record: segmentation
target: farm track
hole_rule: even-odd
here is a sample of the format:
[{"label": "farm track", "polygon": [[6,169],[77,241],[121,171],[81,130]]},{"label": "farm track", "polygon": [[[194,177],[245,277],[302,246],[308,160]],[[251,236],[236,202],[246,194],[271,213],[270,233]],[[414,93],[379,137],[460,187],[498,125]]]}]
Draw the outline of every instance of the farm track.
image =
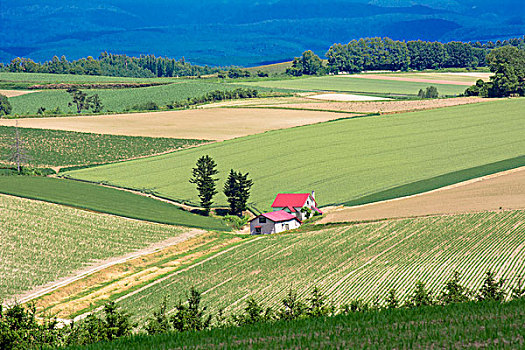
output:
[{"label": "farm track", "polygon": [[22,294],[14,299],[19,303],[26,303],[50,293],[96,273],[110,268],[116,265],[124,263],[128,261],[140,258],[147,255],[153,254],[202,234],[206,232],[206,231],[198,229],[190,229],[189,231],[185,232],[180,235],[152,245],[146,248],[122,256],[109,259],[97,263],[87,268],[74,272],[71,276],[49,284],[44,286],[39,287],[27,293]]},{"label": "farm track", "polygon": [[0,89],[0,94],[5,96],[9,98],[12,97],[20,96],[32,93],[39,92],[39,90],[30,90],[32,91],[24,90],[4,90]]},{"label": "farm track", "polygon": [[74,316],[75,321],[83,318],[93,310],[93,306],[101,305],[109,299],[114,299],[118,302],[137,294],[167,279],[197,267],[236,248],[252,241],[240,242],[241,238],[237,237],[221,238],[212,233],[191,236],[184,240],[155,250],[111,265],[94,272],[92,276],[79,275],[78,279],[72,280],[70,284],[65,284],[47,294],[37,298],[36,303],[38,309],[59,317],[66,322],[70,316]]},{"label": "farm track", "polygon": [[520,209],[525,208],[525,166],[514,169],[489,175],[426,192],[410,196],[352,207],[343,207],[331,208],[326,215],[319,223],[348,222],[353,221],[401,218],[435,215],[446,215],[473,212]]}]

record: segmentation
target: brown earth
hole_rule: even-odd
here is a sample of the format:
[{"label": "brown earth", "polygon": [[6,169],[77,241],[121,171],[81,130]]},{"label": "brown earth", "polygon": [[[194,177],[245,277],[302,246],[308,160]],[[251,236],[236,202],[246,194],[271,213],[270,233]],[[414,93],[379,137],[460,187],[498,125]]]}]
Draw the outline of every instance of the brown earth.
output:
[{"label": "brown earth", "polygon": [[493,101],[495,99],[472,97],[460,97],[456,98],[420,100],[405,100],[379,101],[357,102],[311,102],[311,99],[305,103],[269,104],[261,105],[258,107],[278,107],[287,108],[320,109],[324,110],[341,111],[360,113],[379,113],[384,114],[404,112],[408,111],[425,110],[460,105]]},{"label": "brown earth", "polygon": [[31,93],[38,92],[38,90],[26,91],[28,90],[1,90],[0,88],[0,94],[5,96],[9,98],[23,95]]},{"label": "brown earth", "polygon": [[[222,140],[259,133],[270,130],[286,128],[315,123],[341,118],[341,114],[329,112],[265,109],[245,109],[241,108],[225,109],[199,109],[176,111],[124,114],[116,115],[46,118],[28,118],[18,119],[18,127],[23,127],[121,135],[184,138],[216,140]],[[15,119],[0,120],[0,125],[9,126],[15,126]]]},{"label": "brown earth", "polygon": [[358,221],[365,220],[375,220],[389,218],[398,218],[447,214],[515,209],[525,209],[525,167],[483,177],[421,194],[392,200],[353,207],[341,207],[328,209],[325,217],[318,222],[322,223]]}]

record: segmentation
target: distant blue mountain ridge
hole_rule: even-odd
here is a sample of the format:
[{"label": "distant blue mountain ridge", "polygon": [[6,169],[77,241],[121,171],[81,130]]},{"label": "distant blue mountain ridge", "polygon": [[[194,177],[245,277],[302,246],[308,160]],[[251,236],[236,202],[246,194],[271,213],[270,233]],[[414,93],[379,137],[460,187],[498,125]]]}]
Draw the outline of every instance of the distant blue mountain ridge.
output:
[{"label": "distant blue mountain ridge", "polygon": [[98,55],[102,51],[132,55],[149,54],[172,57],[183,57],[195,64],[219,66],[228,65],[252,66],[257,64],[287,60],[299,55],[306,49],[311,49],[322,57],[333,42],[345,43],[361,37],[386,36],[399,40],[474,41],[500,40],[525,35],[525,7],[522,0],[478,1],[469,0],[461,1],[450,0],[432,1],[402,0],[337,0],[333,1],[263,0],[250,3],[232,0],[213,1],[117,0],[69,0],[34,0],[16,1],[0,0],[0,62],[7,62],[18,56],[31,58],[36,61],[50,60],[54,55],[64,55],[69,59]]}]

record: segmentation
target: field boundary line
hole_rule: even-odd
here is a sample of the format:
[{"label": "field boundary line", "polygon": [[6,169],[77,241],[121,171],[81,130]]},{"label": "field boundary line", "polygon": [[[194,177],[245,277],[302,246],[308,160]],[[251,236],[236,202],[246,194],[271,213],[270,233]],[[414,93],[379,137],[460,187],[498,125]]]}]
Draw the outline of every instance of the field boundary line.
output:
[{"label": "field boundary line", "polygon": [[412,194],[404,196],[392,198],[356,205],[345,205],[345,203],[339,204],[343,206],[343,208],[337,210],[343,210],[349,208],[361,208],[375,204],[391,202],[393,201],[410,198],[441,191],[455,188],[474,183],[481,181],[499,177],[502,176],[521,171],[525,171],[525,166],[520,166],[518,167],[498,172],[477,177],[451,184],[441,187],[422,192]]},{"label": "field boundary line", "polygon": [[89,276],[95,273],[116,265],[121,264],[140,257],[158,252],[204,233],[208,231],[200,229],[190,229],[182,234],[171,239],[165,240],[163,242],[155,243],[145,248],[125,255],[118,258],[109,259],[99,265],[95,264],[95,265],[86,269],[82,270],[76,275],[54,282],[50,285],[22,295],[21,299],[12,299],[1,304],[7,307],[9,302],[14,302],[24,304],[49,293]]}]

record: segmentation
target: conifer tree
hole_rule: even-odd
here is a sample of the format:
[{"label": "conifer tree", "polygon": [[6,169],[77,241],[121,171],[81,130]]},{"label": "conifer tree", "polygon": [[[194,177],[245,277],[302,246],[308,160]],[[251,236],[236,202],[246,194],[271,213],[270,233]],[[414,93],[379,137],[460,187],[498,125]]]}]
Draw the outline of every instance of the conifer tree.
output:
[{"label": "conifer tree", "polygon": [[215,161],[208,155],[206,155],[201,157],[197,160],[196,167],[192,169],[192,178],[188,181],[196,185],[199,195],[201,205],[205,210],[205,214],[209,215],[211,206],[213,203],[212,199],[217,192],[215,182],[219,180],[214,177],[218,172]]}]

